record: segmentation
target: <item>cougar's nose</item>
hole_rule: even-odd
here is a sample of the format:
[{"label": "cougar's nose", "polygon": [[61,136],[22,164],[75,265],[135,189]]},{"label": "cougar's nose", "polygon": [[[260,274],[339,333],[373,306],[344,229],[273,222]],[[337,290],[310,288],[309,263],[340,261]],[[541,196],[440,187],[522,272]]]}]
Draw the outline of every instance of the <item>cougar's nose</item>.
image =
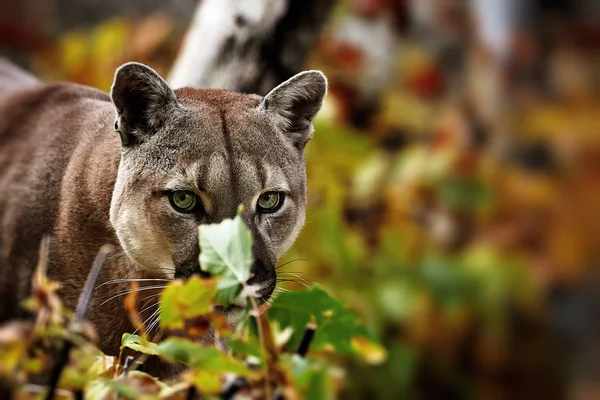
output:
[{"label": "cougar's nose", "polygon": [[271,265],[260,260],[255,260],[255,261],[251,268],[251,277],[247,283],[247,290],[249,294],[261,300],[265,301],[269,299],[273,292],[276,286],[276,271],[274,265]]}]

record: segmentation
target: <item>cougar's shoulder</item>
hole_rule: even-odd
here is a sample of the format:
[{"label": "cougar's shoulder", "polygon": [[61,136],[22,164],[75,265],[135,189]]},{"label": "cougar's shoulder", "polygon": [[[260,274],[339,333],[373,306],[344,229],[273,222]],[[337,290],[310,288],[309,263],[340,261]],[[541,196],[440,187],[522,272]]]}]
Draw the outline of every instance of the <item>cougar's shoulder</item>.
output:
[{"label": "cougar's shoulder", "polygon": [[[76,84],[62,83],[42,84],[25,84],[21,89],[0,93],[0,289],[3,299],[0,309],[0,321],[20,314],[16,302],[28,292],[32,270],[37,257],[40,240],[45,235],[55,235],[65,191],[77,192],[79,182],[64,180],[68,169],[89,169],[93,174],[93,169],[107,162],[98,163],[95,154],[107,147],[114,147],[109,154],[117,153],[117,158],[112,162],[115,169],[118,162],[118,145],[109,131],[113,115],[109,96],[101,91]],[[96,161],[96,165],[83,161]]]}]

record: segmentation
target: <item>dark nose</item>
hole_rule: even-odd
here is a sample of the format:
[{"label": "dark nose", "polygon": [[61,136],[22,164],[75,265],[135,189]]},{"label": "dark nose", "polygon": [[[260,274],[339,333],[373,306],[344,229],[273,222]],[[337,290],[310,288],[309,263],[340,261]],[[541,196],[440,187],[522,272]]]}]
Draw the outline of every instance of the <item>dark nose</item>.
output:
[{"label": "dark nose", "polygon": [[210,274],[206,272],[201,270],[198,262],[194,262],[188,263],[176,267],[174,275],[176,279],[188,279],[194,276],[199,276],[205,278],[209,278]]},{"label": "dark nose", "polygon": [[264,301],[268,300],[272,294],[276,286],[277,279],[276,278],[276,271],[274,265],[257,260],[256,260],[251,268],[251,277],[246,284],[251,285],[260,285],[261,289],[257,297]]}]

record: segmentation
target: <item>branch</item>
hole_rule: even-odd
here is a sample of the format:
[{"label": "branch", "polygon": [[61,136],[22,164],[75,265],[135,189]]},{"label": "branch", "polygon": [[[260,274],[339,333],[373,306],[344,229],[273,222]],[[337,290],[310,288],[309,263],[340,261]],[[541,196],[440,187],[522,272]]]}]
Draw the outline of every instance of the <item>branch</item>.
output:
[{"label": "branch", "polygon": [[302,69],[333,7],[335,0],[204,0],[199,4],[178,57],[175,62],[168,80],[175,88],[186,86],[227,89],[231,90],[264,94]]},{"label": "branch", "polygon": [[307,326],[303,336],[296,352],[296,353],[302,357],[304,357],[308,351],[308,350],[316,332],[316,327],[315,323],[311,321]]},{"label": "branch", "polygon": [[265,355],[265,398],[270,399],[272,391],[271,388],[271,382],[273,377],[276,376],[276,364],[279,359],[279,354],[273,338],[271,328],[264,312],[261,313],[254,297],[248,297],[253,307],[253,313],[256,319],[257,323],[259,338],[261,346]]},{"label": "branch", "polygon": [[[74,319],[71,324],[71,331],[79,332],[82,323],[86,313],[93,289],[95,283],[108,254],[112,251],[112,246],[104,245],[97,254],[87,278],[82,292],[79,299]],[[55,397],[55,392],[63,370],[68,363],[70,358],[70,352],[75,344],[70,340],[66,339],[58,355],[57,361],[52,369],[48,385],[49,389],[45,398],[47,400],[53,400]],[[47,240],[42,243],[42,248],[46,250],[41,255],[40,259],[46,261],[48,256],[47,252],[48,244]]]},{"label": "branch", "polygon": [[92,267],[89,273],[78,301],[76,310],[74,323],[79,324],[83,322],[92,293],[97,279],[101,269],[105,262],[108,255],[113,251],[113,247],[109,245],[104,245],[97,254],[93,262]]}]

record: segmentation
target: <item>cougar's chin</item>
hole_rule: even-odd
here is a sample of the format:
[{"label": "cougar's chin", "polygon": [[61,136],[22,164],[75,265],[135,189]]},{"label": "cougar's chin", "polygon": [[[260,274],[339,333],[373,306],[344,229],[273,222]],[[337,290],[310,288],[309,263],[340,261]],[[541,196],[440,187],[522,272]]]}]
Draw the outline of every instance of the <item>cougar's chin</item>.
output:
[{"label": "cougar's chin", "polygon": [[234,329],[239,322],[245,310],[246,306],[242,306],[237,304],[233,304],[228,306],[216,306],[214,311],[216,311],[224,316],[228,324]]},{"label": "cougar's chin", "polygon": [[274,283],[267,282],[259,284],[251,284],[245,287],[243,291],[233,304],[226,306],[216,306],[215,310],[221,314],[224,315],[227,321],[230,325],[235,326],[239,321],[244,311],[248,306],[248,300],[251,296],[255,301],[256,305],[261,306],[268,301],[274,289]]}]

